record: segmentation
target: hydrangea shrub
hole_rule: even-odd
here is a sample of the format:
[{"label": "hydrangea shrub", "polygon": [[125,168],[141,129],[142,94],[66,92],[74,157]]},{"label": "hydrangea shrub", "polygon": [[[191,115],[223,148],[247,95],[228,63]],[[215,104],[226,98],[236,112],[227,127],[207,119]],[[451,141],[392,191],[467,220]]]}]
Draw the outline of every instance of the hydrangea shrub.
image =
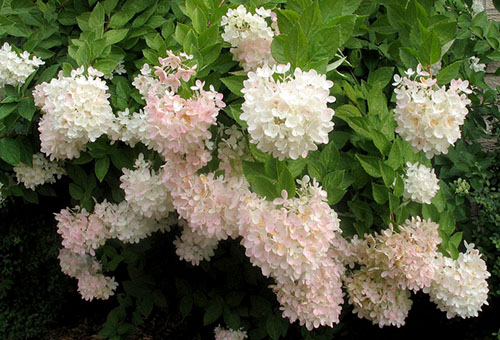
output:
[{"label": "hydrangea shrub", "polygon": [[[423,291],[449,317],[475,317],[487,301],[489,271],[470,237],[465,227],[455,230],[464,212],[453,191],[443,162],[459,143],[468,143],[489,116],[499,117],[494,105],[499,91],[484,82],[484,63],[500,60],[499,24],[486,21],[485,13],[469,0],[343,1],[339,0],[267,1],[242,5],[234,1],[191,0],[181,1],[85,0],[5,1],[0,9],[4,59],[0,63],[2,98],[0,105],[0,177],[2,197],[21,196],[28,202],[37,202],[42,195],[57,195],[54,182],[71,195],[68,207],[54,214],[62,247],[59,258],[63,272],[78,280],[78,291],[85,300],[117,298],[121,306],[111,312],[101,336],[116,338],[129,332],[157,306],[164,307],[165,291],[144,289],[134,268],[141,255],[130,251],[158,233],[171,233],[178,259],[205,268],[223,243],[239,244],[249,261],[269,281],[283,319],[270,311],[263,327],[241,308],[216,294],[205,305],[204,324],[224,321],[227,327],[216,326],[215,339],[259,339],[267,335],[274,339],[286,335],[289,321],[309,329],[337,327],[344,307],[379,326],[403,326],[412,304],[412,293]],[[184,294],[178,308],[185,317],[192,311],[195,295]],[[131,280],[121,282],[113,275],[126,267]],[[125,310],[137,304],[130,324]],[[463,133],[469,141],[459,141]]]}]

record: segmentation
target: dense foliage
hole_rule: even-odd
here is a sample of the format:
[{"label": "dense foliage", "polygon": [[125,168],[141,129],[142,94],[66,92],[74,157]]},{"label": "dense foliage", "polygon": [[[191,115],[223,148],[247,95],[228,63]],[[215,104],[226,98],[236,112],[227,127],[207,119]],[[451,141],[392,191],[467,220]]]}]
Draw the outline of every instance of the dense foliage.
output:
[{"label": "dense foliage", "polygon": [[[78,291],[85,300],[116,298],[117,307],[111,310],[100,335],[114,340],[127,336],[156,311],[214,327],[217,339],[298,337],[318,339],[341,335],[345,314],[352,312],[380,326],[403,326],[416,292],[419,300],[425,292],[449,318],[477,316],[489,292],[498,296],[500,289],[498,190],[498,92],[484,81],[486,64],[500,60],[499,24],[488,21],[476,2],[465,0],[331,0],[249,1],[189,0],[37,0],[0,0],[0,37],[5,44],[0,51],[0,84],[3,92],[0,107],[0,175],[2,200],[17,196],[32,204],[50,197],[71,195],[63,211],[53,207],[63,248],[59,254],[62,271],[78,280]],[[482,252],[489,271],[472,243]],[[56,288],[58,275],[49,275]],[[45,247],[54,249],[53,237]]]}]

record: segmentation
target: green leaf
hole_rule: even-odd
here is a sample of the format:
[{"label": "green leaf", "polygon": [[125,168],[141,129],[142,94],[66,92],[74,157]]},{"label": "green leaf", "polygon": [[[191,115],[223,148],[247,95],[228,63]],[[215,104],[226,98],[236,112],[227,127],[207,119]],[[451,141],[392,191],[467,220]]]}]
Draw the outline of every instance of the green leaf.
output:
[{"label": "green leaf", "polygon": [[18,111],[21,116],[29,121],[31,121],[36,110],[33,99],[32,97],[28,98],[22,98],[19,103],[18,107]]},{"label": "green leaf", "polygon": [[438,85],[443,85],[447,84],[453,79],[455,79],[459,77],[459,73],[460,67],[461,66],[463,62],[462,61],[458,61],[449,65],[444,68],[438,73],[437,78]]},{"label": "green leaf", "polygon": [[127,36],[129,29],[114,29],[112,30],[107,31],[104,33],[104,37],[106,41],[106,45],[112,45],[117,43],[123,40]]},{"label": "green leaf", "polygon": [[381,67],[369,73],[368,78],[368,83],[374,87],[376,88],[383,89],[389,84],[393,77],[394,71],[394,67]]},{"label": "green leaf", "polygon": [[301,67],[305,65],[308,59],[308,54],[309,46],[307,42],[307,38],[304,33],[299,23],[297,23],[291,31],[286,40],[286,43],[283,50],[285,58],[292,64],[292,70],[296,67]]},{"label": "green leaf", "polygon": [[76,200],[80,200],[83,198],[84,194],[84,190],[79,186],[73,183],[70,183],[69,186],[69,192],[72,198],[73,198]]},{"label": "green leaf", "polygon": [[431,65],[439,61],[441,57],[441,44],[438,36],[434,32],[430,32],[423,42],[419,50],[419,58],[423,66],[427,66]]},{"label": "green leaf", "polygon": [[264,164],[257,162],[253,162],[242,160],[242,166],[244,175],[248,178],[248,177],[257,176],[262,176],[265,172],[264,168]]},{"label": "green leaf", "polygon": [[325,173],[326,173],[326,170],[322,163],[319,161],[311,159],[312,160],[309,160],[307,164],[308,172],[310,176],[312,179],[316,178],[316,180],[321,182]]},{"label": "green leaf", "polygon": [[400,148],[399,144],[396,139],[396,141],[392,144],[389,154],[388,159],[386,163],[390,166],[395,170],[399,168],[403,163],[404,161]]},{"label": "green leaf", "polygon": [[297,160],[289,160],[288,163],[288,168],[290,172],[294,178],[299,176],[307,165],[307,163],[306,159],[302,158],[298,158]]},{"label": "green leaf", "polygon": [[10,103],[8,104],[2,104],[0,107],[0,119],[3,119],[7,117],[13,112],[14,112],[17,107],[18,104],[16,103]]},{"label": "green leaf", "polygon": [[284,167],[280,174],[278,178],[277,189],[280,194],[282,190],[286,190],[288,194],[288,198],[291,198],[295,196],[296,191],[296,187],[294,179],[289,170],[285,167]]},{"label": "green leaf", "polygon": [[198,33],[202,33],[203,31],[207,29],[207,18],[203,12],[197,8],[196,8],[191,16],[193,27]]},{"label": "green leaf", "polygon": [[106,156],[97,160],[95,164],[95,172],[96,176],[101,183],[109,170],[110,161],[109,157]]},{"label": "green leaf", "polygon": [[152,294],[148,294],[139,298],[138,297],[138,302],[137,309],[143,316],[147,318],[151,313],[153,309],[154,303],[153,297]]},{"label": "green leaf", "polygon": [[379,167],[381,175],[386,186],[387,187],[391,187],[394,181],[395,176],[395,172],[394,171],[391,167],[386,164],[382,162],[379,162]]},{"label": "green leaf", "polygon": [[268,334],[271,338],[271,339],[275,340],[279,339],[280,336],[282,332],[281,329],[281,319],[280,317],[273,314],[272,314],[270,315],[269,315],[266,321],[266,329]]},{"label": "green leaf", "polygon": [[452,244],[458,249],[462,240],[463,234],[463,232],[456,232],[450,237],[449,242],[450,243]]},{"label": "green leaf", "polygon": [[451,235],[455,229],[455,220],[454,216],[453,211],[449,210],[448,211],[442,212],[439,219],[439,225],[440,225],[439,229],[448,235]]},{"label": "green leaf", "polygon": [[437,210],[441,213],[445,210],[446,206],[446,199],[444,195],[443,190],[439,190],[437,194],[433,197],[431,201],[433,205],[437,208]]},{"label": "green leaf", "polygon": [[278,192],[275,185],[267,178],[263,176],[251,176],[247,178],[248,182],[250,183],[254,191],[260,196],[265,198],[270,201],[277,197],[280,197],[280,193]]},{"label": "green leaf", "polygon": [[373,197],[376,203],[381,204],[383,204],[388,200],[389,196],[388,194],[389,192],[386,186],[381,185],[377,184],[374,182],[372,182],[372,189]]},{"label": "green leaf", "polygon": [[494,6],[497,11],[500,11],[500,0],[492,0]]},{"label": "green leaf", "polygon": [[368,175],[377,178],[382,176],[379,165],[379,158],[372,156],[367,156],[356,154],[355,156],[358,160],[362,167]]},{"label": "green leaf", "polygon": [[330,142],[321,152],[319,159],[320,161],[323,165],[326,170],[327,171],[331,171],[336,170],[340,157],[339,151],[337,149],[336,145],[332,142]]},{"label": "green leaf", "polygon": [[229,308],[225,308],[223,314],[224,321],[228,327],[235,330],[240,328],[240,319],[239,315],[235,312],[230,310]]},{"label": "green leaf", "polygon": [[206,311],[204,315],[203,322],[205,326],[214,322],[221,316],[223,312],[223,308],[221,304],[219,302],[215,301],[215,303],[209,306]]},{"label": "green leaf", "polygon": [[17,141],[11,138],[4,138],[0,140],[0,158],[9,164],[14,166],[18,166],[20,162],[20,148]]},{"label": "green leaf", "polygon": [[182,297],[180,301],[179,308],[181,313],[184,318],[191,312],[193,304],[193,299],[191,295],[186,295]]},{"label": "green leaf", "polygon": [[233,93],[238,96],[243,97],[243,92],[242,94],[241,89],[243,89],[243,81],[247,79],[247,77],[245,76],[229,76],[231,77],[222,78],[220,79],[229,90]]},{"label": "green leaf", "polygon": [[94,8],[90,15],[90,17],[88,23],[89,27],[93,30],[98,30],[102,32],[104,25],[105,13],[105,9],[100,2]]},{"label": "green leaf", "polygon": [[300,19],[300,17],[298,13],[294,11],[290,10],[282,9],[280,9],[276,11],[277,15],[279,29],[281,33],[286,35],[290,33],[295,25]]}]

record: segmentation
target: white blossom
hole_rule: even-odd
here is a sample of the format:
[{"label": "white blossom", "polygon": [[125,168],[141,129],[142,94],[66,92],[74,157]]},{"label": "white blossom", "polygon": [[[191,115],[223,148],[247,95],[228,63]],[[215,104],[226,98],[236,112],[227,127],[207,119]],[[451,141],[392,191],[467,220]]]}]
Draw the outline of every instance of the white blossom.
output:
[{"label": "white blossom", "polygon": [[438,184],[438,179],[435,173],[434,169],[427,168],[425,165],[417,163],[413,163],[408,162],[407,164],[408,168],[406,172],[406,176],[404,179],[404,191],[403,195],[405,199],[410,199],[418,203],[432,204],[431,203],[432,198],[436,195],[440,188]]}]

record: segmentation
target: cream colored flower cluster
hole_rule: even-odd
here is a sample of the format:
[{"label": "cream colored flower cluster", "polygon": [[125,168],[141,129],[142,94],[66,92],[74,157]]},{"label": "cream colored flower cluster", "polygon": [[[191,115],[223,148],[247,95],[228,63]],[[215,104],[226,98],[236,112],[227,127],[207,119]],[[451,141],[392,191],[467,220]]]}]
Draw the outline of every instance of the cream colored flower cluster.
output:
[{"label": "cream colored flower cluster", "polygon": [[247,333],[246,331],[241,330],[237,330],[221,328],[222,327],[218,326],[214,329],[215,340],[244,340],[248,338]]},{"label": "cream colored flower cluster", "polygon": [[419,64],[416,72],[411,69],[406,71],[407,77],[394,76],[394,83],[397,102],[394,110],[397,123],[396,131],[402,138],[410,143],[416,152],[423,150],[429,159],[441,153],[446,154],[449,146],[454,144],[461,136],[460,127],[463,123],[468,112],[468,106],[471,102],[466,95],[471,93],[468,81],[452,80],[448,89],[444,86],[440,87],[436,86],[436,79],[431,77],[429,73],[422,70],[422,66]]},{"label": "cream colored flower cluster", "polygon": [[227,13],[222,18],[221,25],[225,27],[221,38],[232,45],[230,51],[233,55],[233,59],[240,62],[245,71],[251,71],[263,66],[276,64],[271,53],[271,44],[275,33],[264,19],[272,17],[272,12],[261,7],[256,10],[256,14],[250,14],[242,4],[236,9],[229,9]]},{"label": "cream colored flower cluster", "polygon": [[30,59],[29,52],[25,51],[19,54],[12,50],[12,46],[5,42],[0,49],[0,88],[4,88],[7,85],[17,86],[22,85],[31,74],[40,66],[45,63],[39,58],[35,56]]},{"label": "cream colored flower cluster", "polygon": [[84,67],[72,71],[70,77],[65,77],[60,73],[58,79],[52,79],[50,83],[45,82],[36,86],[33,95],[35,103],[44,113],[40,121],[39,126],[41,145],[41,151],[52,159],[70,159],[79,157],[80,152],[85,149],[86,143],[95,141],[100,136],[107,133],[113,129],[115,117],[108,99],[110,95],[106,92],[108,88],[104,80],[100,78],[103,74],[89,66],[87,72],[84,76]]},{"label": "cream colored flower cluster", "polygon": [[33,154],[32,167],[29,166],[23,163],[13,168],[16,175],[17,181],[19,183],[23,183],[24,186],[29,189],[34,190],[36,186],[42,185],[46,183],[55,183],[56,179],[60,179],[65,172],[63,168],[56,162],[51,162],[44,157],[41,153]]},{"label": "cream colored flower cluster", "polygon": [[61,249],[58,257],[62,271],[67,275],[78,280],[78,291],[81,295],[83,299],[90,301],[95,298],[105,300],[112,296],[118,285],[115,281],[114,277],[108,277],[102,274],[102,265],[92,257],[87,254],[77,254],[68,249]]},{"label": "cream colored flower cluster", "polygon": [[478,313],[483,305],[488,304],[487,300],[488,296],[488,285],[486,279],[491,276],[487,270],[485,261],[482,259],[478,250],[474,248],[474,244],[469,244],[465,243],[467,252],[459,254],[457,261],[439,254],[435,261],[437,269],[431,285],[424,290],[430,295],[431,301],[435,302],[440,310],[446,312],[448,319],[457,316],[465,318],[478,316]]},{"label": "cream colored flower cluster", "polygon": [[439,181],[433,169],[427,168],[425,165],[417,163],[413,163],[408,162],[407,164],[408,168],[404,180],[404,188],[403,197],[419,203],[431,204],[432,198],[436,195],[440,188],[438,184]]},{"label": "cream colored flower cluster", "polygon": [[248,79],[244,81],[244,87],[242,91],[245,100],[242,106],[243,112],[239,118],[247,122],[251,141],[262,151],[270,153],[275,157],[281,160],[286,158],[297,159],[301,157],[305,158],[309,151],[317,150],[317,144],[328,144],[328,133],[334,129],[332,119],[335,111],[326,105],[335,101],[335,97],[330,96],[330,89],[333,85],[332,81],[327,80],[325,75],[318,74],[314,69],[306,72],[296,68],[293,75],[285,76],[290,66],[280,65],[271,67],[266,66],[259,68],[254,72],[249,72]]},{"label": "cream colored flower cluster", "polygon": [[169,192],[164,188],[162,180],[162,174],[155,171],[151,168],[150,162],[144,161],[144,154],[139,154],[134,166],[134,170],[122,169],[123,174],[120,178],[121,183],[120,188],[125,192],[125,199],[133,211],[138,214],[148,218],[153,218],[159,220],[168,216],[168,214],[174,210]]}]

